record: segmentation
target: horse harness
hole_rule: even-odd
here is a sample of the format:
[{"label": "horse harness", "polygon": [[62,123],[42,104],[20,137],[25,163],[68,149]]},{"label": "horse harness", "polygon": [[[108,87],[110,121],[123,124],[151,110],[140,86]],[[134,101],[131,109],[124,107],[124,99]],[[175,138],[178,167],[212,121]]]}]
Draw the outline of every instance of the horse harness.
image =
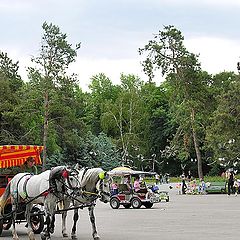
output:
[{"label": "horse harness", "polygon": [[[97,185],[98,181],[100,181],[99,186],[100,184],[100,187],[98,191],[95,187],[95,192],[86,191],[86,190],[85,186],[80,186],[80,194],[88,201],[92,202],[94,205],[97,198],[102,198],[101,193],[103,193],[107,194],[107,192],[103,191],[103,183],[104,185],[103,179],[99,177],[96,183]],[[88,168],[85,168],[83,171],[82,177],[81,180],[82,182],[85,175],[88,170]]]}]

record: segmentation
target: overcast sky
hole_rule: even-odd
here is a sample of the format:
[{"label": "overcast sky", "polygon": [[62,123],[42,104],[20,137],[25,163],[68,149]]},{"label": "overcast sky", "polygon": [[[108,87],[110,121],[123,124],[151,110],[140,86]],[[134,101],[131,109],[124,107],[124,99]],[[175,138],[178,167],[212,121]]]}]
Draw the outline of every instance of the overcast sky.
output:
[{"label": "overcast sky", "polygon": [[[85,91],[92,76],[101,72],[105,73],[114,83],[119,83],[120,73],[138,75],[146,82],[147,78],[142,71],[138,49],[142,47],[152,39],[154,34],[163,29],[163,25],[173,25],[181,31],[185,38],[185,45],[189,51],[199,54],[202,68],[212,74],[222,71],[236,71],[236,64],[240,59],[240,0],[234,0],[67,0],[0,0],[0,21],[1,27],[0,50],[7,53],[14,61],[20,61],[20,73],[25,79],[26,75],[25,69],[30,63],[31,56],[37,56],[40,45],[42,33],[42,25],[44,21],[58,25],[62,32],[68,34],[68,41],[73,44],[82,42],[81,48],[78,53],[77,61],[71,66],[71,70],[79,75],[80,84]],[[162,77],[156,76],[155,81],[159,82]]]}]

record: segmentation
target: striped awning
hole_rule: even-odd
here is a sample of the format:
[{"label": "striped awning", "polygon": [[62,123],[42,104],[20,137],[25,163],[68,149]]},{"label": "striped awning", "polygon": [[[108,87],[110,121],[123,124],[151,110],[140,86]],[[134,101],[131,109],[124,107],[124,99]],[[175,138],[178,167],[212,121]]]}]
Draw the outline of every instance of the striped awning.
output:
[{"label": "striped awning", "polygon": [[40,154],[43,149],[43,146],[29,145],[3,145],[5,146],[0,146],[0,168],[6,168],[16,166],[20,166],[24,164],[28,157],[32,157],[35,159],[35,163],[37,164],[41,164],[41,159]]}]

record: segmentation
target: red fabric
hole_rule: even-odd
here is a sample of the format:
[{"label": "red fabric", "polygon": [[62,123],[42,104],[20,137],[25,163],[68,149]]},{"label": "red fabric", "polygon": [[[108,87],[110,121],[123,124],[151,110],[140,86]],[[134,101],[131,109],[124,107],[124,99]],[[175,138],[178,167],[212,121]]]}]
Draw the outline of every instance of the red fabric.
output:
[{"label": "red fabric", "polygon": [[43,146],[29,145],[3,145],[5,146],[0,146],[0,168],[6,168],[10,167],[23,165],[25,161],[26,161],[28,157],[32,157],[35,159],[35,163],[37,164],[41,164],[41,161],[40,154],[43,149]]}]

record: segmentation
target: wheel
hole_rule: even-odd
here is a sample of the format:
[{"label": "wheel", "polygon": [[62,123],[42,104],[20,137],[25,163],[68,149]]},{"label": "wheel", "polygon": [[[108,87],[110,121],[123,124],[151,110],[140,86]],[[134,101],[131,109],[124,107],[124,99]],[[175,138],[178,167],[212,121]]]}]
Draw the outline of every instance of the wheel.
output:
[{"label": "wheel", "polygon": [[151,208],[153,205],[153,203],[149,202],[145,202],[144,205],[146,208]]},{"label": "wheel", "polygon": [[136,209],[140,208],[142,204],[140,200],[140,199],[135,197],[135,199],[134,197],[131,201],[131,204],[134,209]]},{"label": "wheel", "polygon": [[169,202],[169,197],[167,197],[166,202]]},{"label": "wheel", "polygon": [[[34,233],[37,234],[41,233],[44,227],[44,219],[43,215],[40,214],[40,210],[38,207],[34,206],[31,211],[31,213],[35,213],[30,218],[31,227]],[[39,214],[35,214],[37,213],[39,213]]]},{"label": "wheel", "polygon": [[131,207],[131,203],[127,204],[123,204],[123,206],[127,209],[129,209]]},{"label": "wheel", "polygon": [[0,236],[1,236],[3,229],[3,219],[1,219],[0,222]]},{"label": "wheel", "polygon": [[118,209],[120,205],[120,202],[117,198],[113,197],[115,198],[111,198],[110,202],[110,206],[114,209]]},{"label": "wheel", "polygon": [[[12,221],[12,219],[10,218],[4,218],[3,221],[3,230],[7,230],[11,227]],[[8,215],[9,214],[11,213],[12,209],[12,204],[8,203],[7,203],[4,208],[4,214]]]},{"label": "wheel", "polygon": [[6,219],[8,220],[4,220],[3,223],[3,228],[4,230],[8,230],[11,226],[12,224],[12,220],[10,219]]}]

